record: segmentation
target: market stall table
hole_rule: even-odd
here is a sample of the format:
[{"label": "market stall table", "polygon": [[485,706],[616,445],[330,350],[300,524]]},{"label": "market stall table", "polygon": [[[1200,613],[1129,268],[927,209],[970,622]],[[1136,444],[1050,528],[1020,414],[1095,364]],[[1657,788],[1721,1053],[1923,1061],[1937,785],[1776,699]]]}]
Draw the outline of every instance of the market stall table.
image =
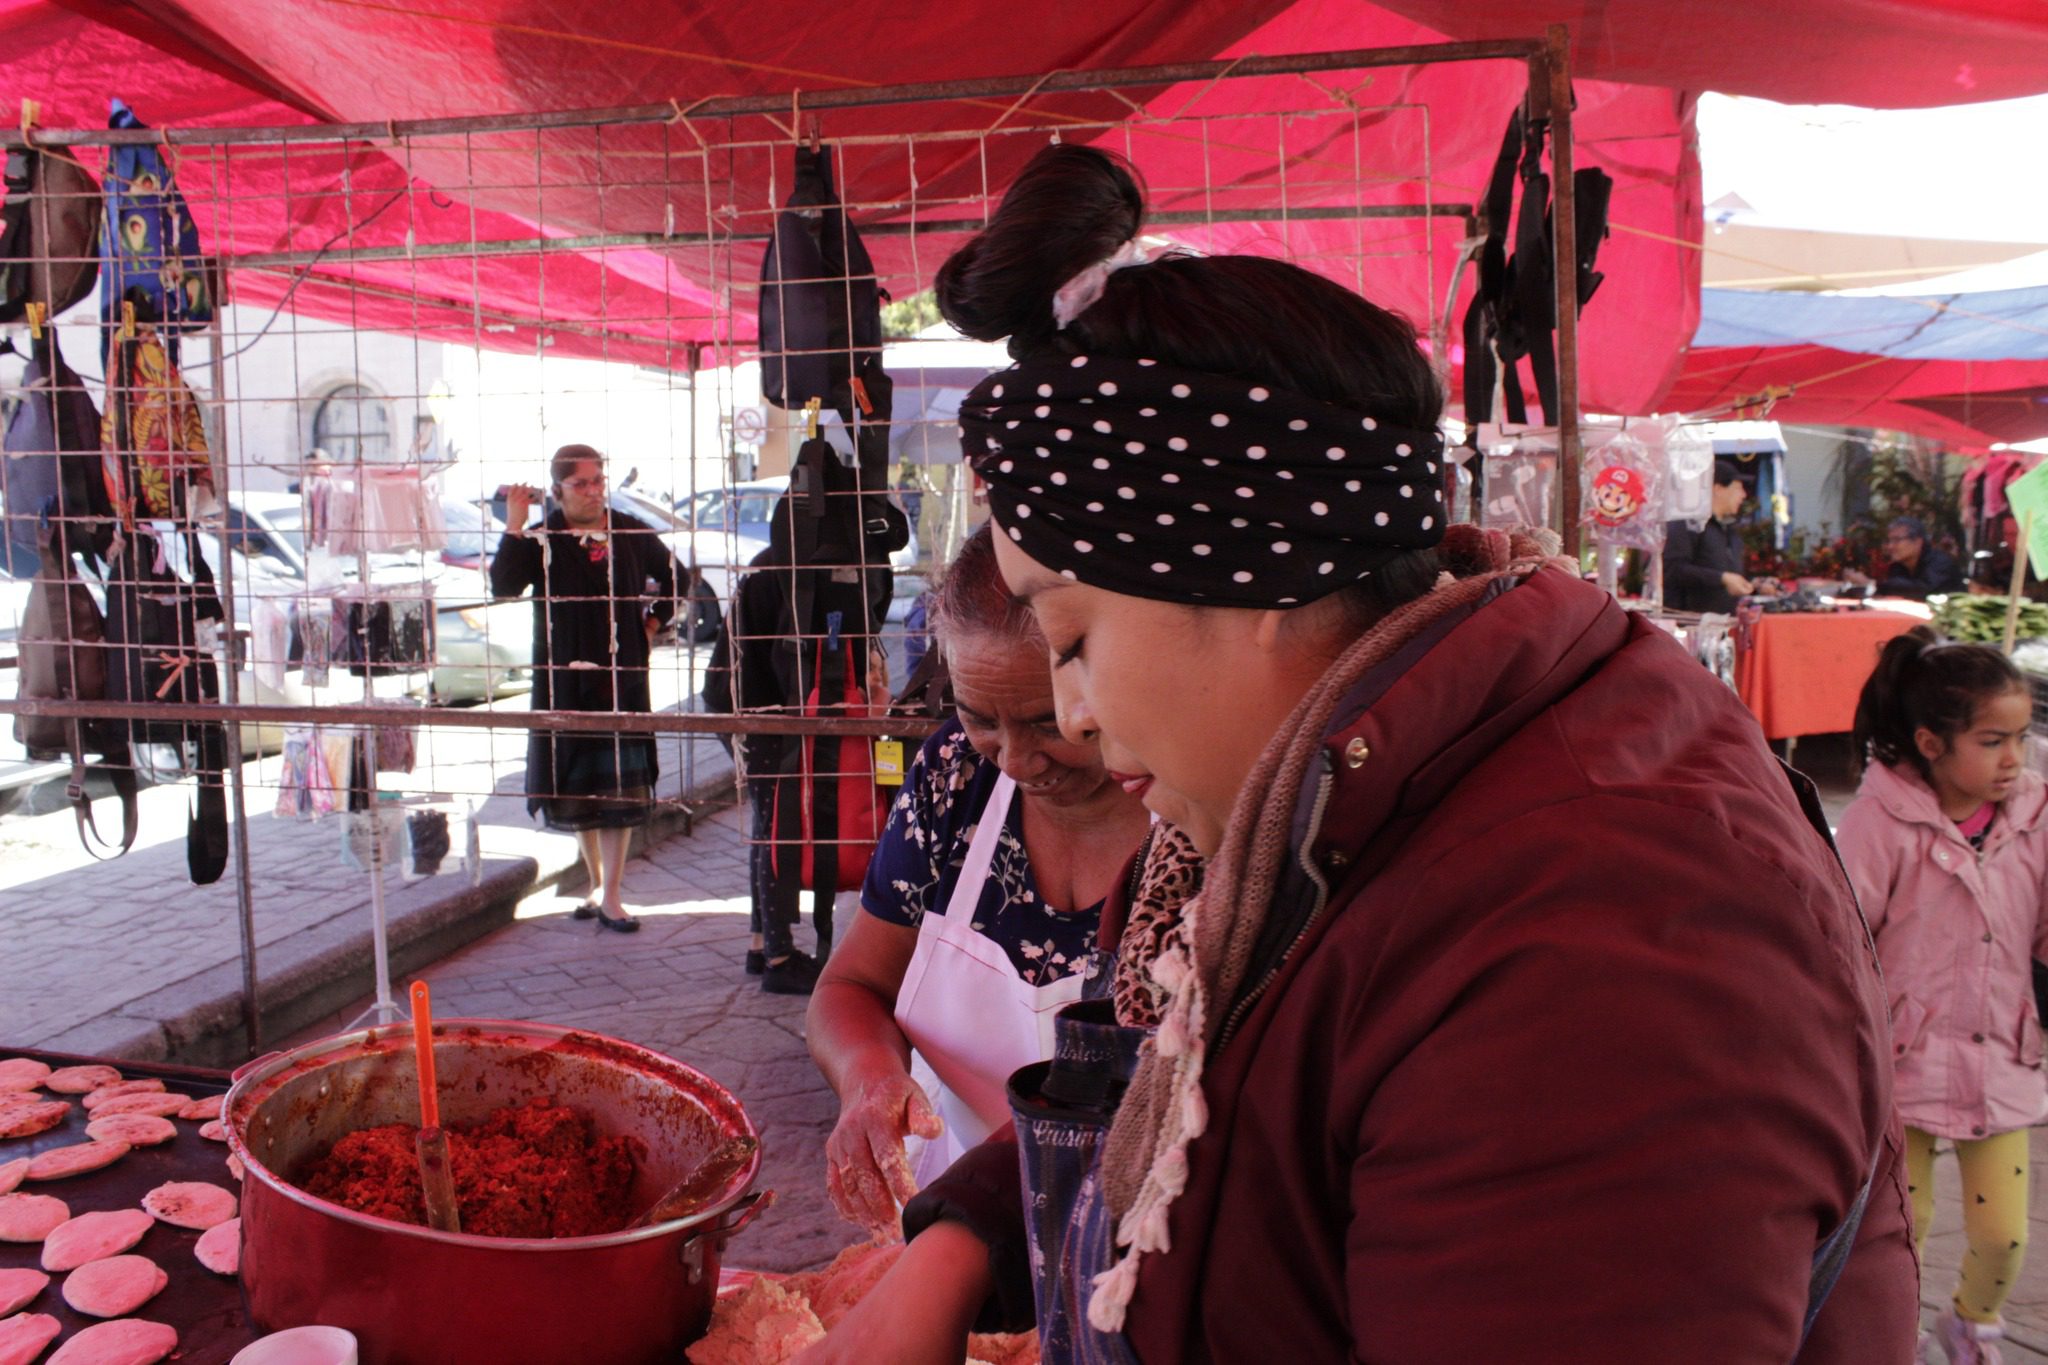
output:
[{"label": "market stall table", "polygon": [[[202,1268],[192,1251],[201,1233],[158,1221],[132,1250],[152,1260],[170,1277],[166,1287],[129,1316],[165,1323],[179,1333],[177,1365],[223,1365],[254,1339],[237,1280]],[[199,1136],[199,1123],[177,1120],[177,1138],[160,1145],[138,1148],[106,1168],[66,1179],[24,1184],[22,1192],[53,1195],[65,1201],[73,1215],[99,1210],[139,1209],[145,1193],[169,1181],[198,1181],[235,1191],[239,1186],[227,1167],[228,1146]],[[125,1079],[158,1078],[171,1090],[197,1099],[225,1094],[231,1080],[230,1073],[0,1047],[0,1057],[29,1057],[56,1068],[94,1064],[113,1066]],[[83,1095],[63,1095],[73,1108],[65,1124],[31,1138],[0,1141],[0,1162],[87,1141]],[[63,1300],[61,1273],[22,1312],[48,1314],[60,1322],[64,1334],[50,1346],[51,1352],[95,1319],[77,1312]],[[42,1244],[0,1242],[0,1269],[39,1267]]]},{"label": "market stall table", "polygon": [[1886,642],[1928,619],[1915,611],[1869,609],[1832,612],[1765,614],[1737,634],[1736,682],[1738,694],[1758,720],[1768,739],[1794,741],[1803,736],[1851,731],[1857,699]]}]

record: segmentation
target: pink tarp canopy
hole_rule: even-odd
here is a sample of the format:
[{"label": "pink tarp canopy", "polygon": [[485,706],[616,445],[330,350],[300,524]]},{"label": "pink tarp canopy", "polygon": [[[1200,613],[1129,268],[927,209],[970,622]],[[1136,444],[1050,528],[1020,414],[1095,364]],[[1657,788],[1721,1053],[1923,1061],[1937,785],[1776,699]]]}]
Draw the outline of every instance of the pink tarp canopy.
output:
[{"label": "pink tarp canopy", "polygon": [[[789,0],[648,7],[575,0],[438,0],[434,7],[356,0],[0,0],[0,63],[8,91],[43,101],[46,127],[98,127],[114,93],[155,126],[345,122],[530,112],[709,98],[1501,36],[1533,37],[1557,19],[1578,24],[1578,159],[1617,176],[1604,288],[1585,316],[1582,393],[1587,407],[1628,413],[1662,406],[1697,319],[1699,208],[1690,90],[1710,86],[1797,98],[1909,103],[1990,97],[2048,86],[2043,27],[2017,5],[1804,0],[1771,8],[1779,28],[1765,49],[1729,40],[1742,5],[1601,4],[1109,0],[1033,13],[971,1],[890,19]],[[577,253],[339,261],[235,271],[233,297],[362,325],[528,351],[544,336],[557,351],[679,367],[690,344],[748,335],[758,245],[789,180],[787,145],[767,118],[414,140],[395,147],[182,149],[180,172],[210,246],[232,254],[704,229],[740,234],[737,248],[614,246]],[[832,110],[822,131],[843,146],[842,187],[863,223],[975,222],[1053,125],[1129,152],[1149,180],[1155,210],[1203,216],[1161,231],[1200,248],[1287,253],[1423,320],[1441,309],[1462,227],[1457,219],[1296,218],[1298,211],[1477,201],[1506,118],[1527,85],[1520,63],[1498,61],[1241,80],[1122,94],[1071,93]],[[924,288],[960,231],[869,237],[892,293]],[[1883,50],[1888,91],[1872,89],[1870,52]],[[1036,130],[952,138],[928,135],[1000,126]],[[1943,73],[1907,67],[1906,56],[1949,63]],[[1727,22],[1707,35],[1694,31],[1709,9]]]},{"label": "pink tarp canopy", "polygon": [[1665,401],[1672,410],[1754,416],[1767,412],[1772,419],[1826,425],[1859,426],[1917,433],[1938,439],[1962,451],[1982,451],[1994,443],[2036,440],[2048,435],[2048,365],[2038,360],[1910,360],[1853,353],[1822,346],[1706,347],[1689,353],[1684,370]]}]

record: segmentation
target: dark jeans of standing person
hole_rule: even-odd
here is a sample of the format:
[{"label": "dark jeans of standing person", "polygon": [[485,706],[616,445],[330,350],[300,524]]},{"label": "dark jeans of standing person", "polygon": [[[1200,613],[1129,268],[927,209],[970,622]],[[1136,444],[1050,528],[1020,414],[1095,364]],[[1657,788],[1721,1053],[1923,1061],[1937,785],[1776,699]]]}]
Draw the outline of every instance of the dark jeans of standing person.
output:
[{"label": "dark jeans of standing person", "polygon": [[764,957],[768,962],[787,955],[794,950],[793,936],[796,914],[794,903],[777,908],[775,902],[774,851],[772,842],[776,785],[773,780],[752,779],[746,783],[751,810],[749,860],[750,882],[750,931],[762,937]]}]

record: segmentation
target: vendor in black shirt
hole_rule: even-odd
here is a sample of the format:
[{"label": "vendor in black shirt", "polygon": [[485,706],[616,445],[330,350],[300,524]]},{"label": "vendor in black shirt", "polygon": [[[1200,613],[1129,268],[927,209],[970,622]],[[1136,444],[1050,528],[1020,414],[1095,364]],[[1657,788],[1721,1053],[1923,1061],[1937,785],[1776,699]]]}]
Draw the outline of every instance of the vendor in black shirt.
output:
[{"label": "vendor in black shirt", "polygon": [[1743,574],[1744,550],[1740,530],[1733,522],[1747,498],[1747,490],[1733,462],[1716,461],[1712,499],[1713,518],[1699,531],[1683,520],[1668,523],[1662,559],[1665,602],[1668,607],[1682,611],[1732,613],[1739,598],[1770,590],[1756,584]]},{"label": "vendor in black shirt", "polygon": [[[1875,583],[1873,595],[1923,600],[1932,594],[1962,592],[1965,587],[1964,574],[1955,558],[1931,544],[1925,524],[1917,517],[1906,516],[1895,519],[1888,528],[1884,547],[1891,563],[1885,579]],[[1868,575],[1852,570],[1844,574],[1848,581],[1858,586],[1873,586],[1873,579]]]}]

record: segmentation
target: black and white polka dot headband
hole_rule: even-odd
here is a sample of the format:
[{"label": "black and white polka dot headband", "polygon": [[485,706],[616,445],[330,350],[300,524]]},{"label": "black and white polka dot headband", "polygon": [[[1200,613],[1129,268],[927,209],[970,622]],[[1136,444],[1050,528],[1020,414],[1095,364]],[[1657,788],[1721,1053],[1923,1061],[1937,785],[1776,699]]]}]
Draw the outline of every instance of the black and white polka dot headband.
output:
[{"label": "black and white polka dot headband", "polygon": [[1444,534],[1440,433],[1397,430],[1363,414],[1283,390],[1154,362],[1083,356],[1028,361],[987,377],[960,408],[963,449],[989,488],[998,527],[1037,561],[1069,578],[1124,594],[1160,600],[1261,608],[1305,604],[1357,581],[1403,552],[1434,547]]}]

